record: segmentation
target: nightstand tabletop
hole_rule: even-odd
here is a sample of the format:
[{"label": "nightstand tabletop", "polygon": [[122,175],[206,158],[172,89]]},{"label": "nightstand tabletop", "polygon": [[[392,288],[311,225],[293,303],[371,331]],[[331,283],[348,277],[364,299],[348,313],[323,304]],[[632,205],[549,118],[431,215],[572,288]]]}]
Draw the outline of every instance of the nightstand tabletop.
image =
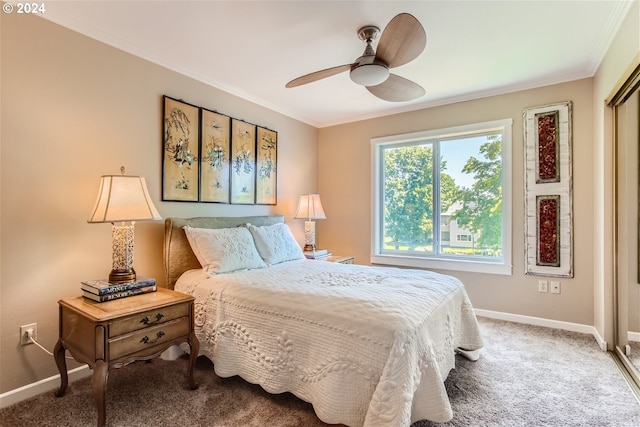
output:
[{"label": "nightstand tabletop", "polygon": [[333,262],[345,264],[353,264],[354,262],[354,257],[352,256],[347,256],[334,255],[324,258],[324,260],[331,262]]},{"label": "nightstand tabletop", "polygon": [[127,297],[104,302],[97,302],[81,296],[65,298],[59,301],[59,304],[80,312],[95,321],[100,322],[127,315],[133,314],[151,309],[172,305],[179,302],[193,300],[192,296],[164,288],[157,288],[157,291]]}]

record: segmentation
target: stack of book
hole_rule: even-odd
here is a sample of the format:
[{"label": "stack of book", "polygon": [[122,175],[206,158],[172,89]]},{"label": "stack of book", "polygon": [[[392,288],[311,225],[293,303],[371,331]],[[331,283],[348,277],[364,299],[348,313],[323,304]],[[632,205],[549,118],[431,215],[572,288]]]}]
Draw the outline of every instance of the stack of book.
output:
[{"label": "stack of book", "polygon": [[306,258],[311,259],[320,259],[328,257],[332,255],[328,250],[324,249],[316,249],[312,251],[304,251],[304,254]]},{"label": "stack of book", "polygon": [[138,277],[135,282],[120,284],[113,284],[104,279],[87,281],[81,281],[81,287],[83,296],[94,301],[103,302],[126,297],[156,291],[156,283],[155,279],[151,278]]}]

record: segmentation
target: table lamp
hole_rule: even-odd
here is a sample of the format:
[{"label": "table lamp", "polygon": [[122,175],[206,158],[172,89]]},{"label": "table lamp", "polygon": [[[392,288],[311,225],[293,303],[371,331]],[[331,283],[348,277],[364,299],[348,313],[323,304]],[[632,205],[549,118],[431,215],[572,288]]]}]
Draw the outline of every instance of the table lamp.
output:
[{"label": "table lamp", "polygon": [[124,167],[121,167],[121,175],[102,175],[97,199],[88,223],[112,223],[112,270],[109,276],[109,283],[116,284],[135,282],[136,276],[133,266],[134,254],[134,227],[135,221],[150,220],[158,220],[162,219],[150,198],[144,177],[124,175]]},{"label": "table lamp", "polygon": [[296,214],[295,215],[295,219],[306,219],[304,228],[305,234],[305,242],[304,251],[314,251],[316,247],[315,244],[315,224],[314,220],[319,219],[327,219],[321,203],[319,194],[304,194],[300,196]]}]

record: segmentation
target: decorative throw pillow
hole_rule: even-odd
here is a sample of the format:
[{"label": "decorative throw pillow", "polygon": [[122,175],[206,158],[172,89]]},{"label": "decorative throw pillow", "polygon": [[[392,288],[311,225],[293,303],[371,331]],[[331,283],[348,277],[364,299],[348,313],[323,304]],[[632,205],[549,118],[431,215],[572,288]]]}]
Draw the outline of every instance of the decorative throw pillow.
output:
[{"label": "decorative throw pillow", "polygon": [[250,232],[244,227],[216,229],[205,229],[186,226],[183,228],[194,254],[202,266],[206,274],[210,276],[216,274],[256,268],[263,268],[267,266],[258,253]]},{"label": "decorative throw pillow", "polygon": [[303,259],[304,255],[300,247],[294,238],[287,224],[280,223],[272,225],[257,227],[247,223],[247,227],[251,233],[255,242],[255,245],[260,255],[265,262],[270,265],[292,260]]}]

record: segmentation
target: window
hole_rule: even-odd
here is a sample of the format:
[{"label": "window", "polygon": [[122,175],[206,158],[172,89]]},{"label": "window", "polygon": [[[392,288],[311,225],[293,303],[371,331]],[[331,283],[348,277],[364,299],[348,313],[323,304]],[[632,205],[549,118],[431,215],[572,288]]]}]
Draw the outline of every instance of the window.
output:
[{"label": "window", "polygon": [[372,263],[490,273],[511,275],[511,119],[502,120],[450,128],[372,139],[373,203],[374,218],[372,234],[373,244]]}]

